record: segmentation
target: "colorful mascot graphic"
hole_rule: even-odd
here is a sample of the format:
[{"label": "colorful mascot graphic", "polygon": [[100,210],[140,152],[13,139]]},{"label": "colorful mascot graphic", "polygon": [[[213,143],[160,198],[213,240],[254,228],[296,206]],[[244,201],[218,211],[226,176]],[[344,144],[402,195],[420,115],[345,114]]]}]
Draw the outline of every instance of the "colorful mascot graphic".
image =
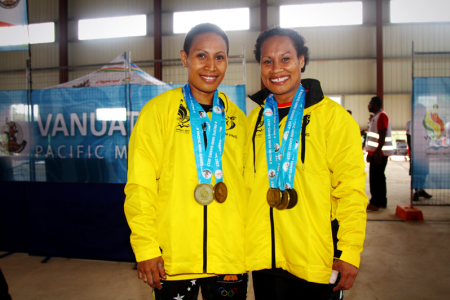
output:
[{"label": "colorful mascot graphic", "polygon": [[440,117],[439,116],[437,110],[438,110],[438,106],[436,103],[433,107],[433,111],[429,110],[425,116],[424,115],[423,124],[424,128],[428,131],[428,135],[432,141],[436,141],[440,138],[445,136],[445,127],[444,123]]},{"label": "colorful mascot graphic", "polygon": [[223,280],[226,281],[237,281],[238,279],[237,275],[226,275]]},{"label": "colorful mascot graphic", "polygon": [[3,152],[11,155],[20,153],[24,150],[27,144],[27,141],[23,140],[23,133],[21,127],[17,123],[12,121],[10,123],[7,118],[5,124],[1,129],[0,150]]}]

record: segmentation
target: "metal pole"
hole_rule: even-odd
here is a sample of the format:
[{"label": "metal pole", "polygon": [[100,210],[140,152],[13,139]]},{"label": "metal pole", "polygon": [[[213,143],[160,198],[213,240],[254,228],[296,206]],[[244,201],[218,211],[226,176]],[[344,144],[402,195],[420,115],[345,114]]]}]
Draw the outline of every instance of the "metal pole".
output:
[{"label": "metal pole", "polygon": [[411,101],[411,119],[410,123],[411,127],[411,134],[410,132],[411,138],[410,160],[411,185],[410,188],[411,192],[410,193],[410,207],[413,208],[413,196],[414,198],[413,189],[413,173],[414,175],[413,166],[413,159],[414,155],[413,151],[414,139],[415,134],[414,133],[414,101],[414,48],[414,41],[412,41],[412,66],[411,75],[412,80]]},{"label": "metal pole", "polygon": [[383,99],[384,90],[383,83],[383,26],[382,21],[383,23],[382,12],[382,0],[376,0],[376,56],[377,82],[377,96]]},{"label": "metal pole", "polygon": [[246,85],[246,65],[245,48],[245,44],[243,44],[242,47],[242,52],[243,58],[242,56],[243,72],[243,84]]},{"label": "metal pole", "polygon": [[[154,0],[154,15],[153,13],[154,19],[154,59],[157,60],[162,59],[162,5],[161,0]],[[160,80],[164,80],[163,79],[162,63],[154,63],[154,77]]]},{"label": "metal pole", "polygon": [[[267,30],[267,0],[260,0],[260,31],[262,32]],[[261,89],[264,89],[265,87],[262,80],[260,78],[261,85]]]},{"label": "metal pole", "polygon": [[[59,30],[59,67],[68,67],[68,0],[59,0],[59,20],[58,24]],[[60,68],[59,84],[63,83],[68,82],[69,78],[68,77],[68,68]]]}]

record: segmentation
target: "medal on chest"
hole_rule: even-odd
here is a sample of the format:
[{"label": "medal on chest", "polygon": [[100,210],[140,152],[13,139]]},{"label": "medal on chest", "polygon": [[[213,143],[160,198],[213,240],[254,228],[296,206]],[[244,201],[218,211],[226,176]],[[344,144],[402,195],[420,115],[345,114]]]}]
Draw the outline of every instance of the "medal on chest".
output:
[{"label": "medal on chest", "polygon": [[[228,192],[225,184],[223,181],[222,156],[225,142],[225,114],[223,102],[219,98],[217,89],[215,92],[213,100],[213,106],[211,119],[192,95],[189,84],[186,84],[183,88],[183,92],[190,115],[191,125],[191,131],[194,148],[195,159],[198,179],[199,183],[194,190],[194,198],[199,204],[204,206],[210,204],[214,199],[221,204],[226,201]],[[216,181],[215,187],[211,185],[211,181],[214,174]],[[207,142],[205,148],[205,142],[204,135]]]},{"label": "medal on chest", "polygon": [[266,100],[264,111],[264,121],[266,149],[266,158],[268,170],[269,189],[267,193],[267,201],[269,206],[278,210],[291,209],[298,203],[298,196],[293,186],[298,155],[298,148],[301,132],[306,91],[301,85],[296,93],[289,112],[283,134],[280,141],[279,128],[279,117],[277,103],[272,93]]}]

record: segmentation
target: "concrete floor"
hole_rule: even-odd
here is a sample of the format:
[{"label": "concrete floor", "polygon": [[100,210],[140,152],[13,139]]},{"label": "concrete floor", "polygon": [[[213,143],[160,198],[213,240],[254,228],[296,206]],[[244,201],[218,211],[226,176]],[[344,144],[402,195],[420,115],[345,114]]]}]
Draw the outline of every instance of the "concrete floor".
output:
[{"label": "concrete floor", "polygon": [[[450,207],[418,207],[423,211],[425,222],[404,222],[394,214],[397,204],[409,204],[410,190],[409,192],[410,180],[408,173],[409,163],[404,161],[389,161],[387,166],[388,196],[389,201],[387,209],[368,213],[367,233],[359,273],[353,288],[345,293],[345,300],[432,299],[450,299],[450,284],[446,283],[450,276]],[[40,263],[45,257],[34,257],[19,253],[0,259],[0,266],[10,287],[10,293],[14,300],[91,299],[107,299],[130,300],[153,299],[150,287],[138,280],[132,263],[124,263],[57,258],[53,258],[46,264]],[[252,287],[250,283],[248,300],[254,299]],[[370,192],[367,184],[366,193]]]}]

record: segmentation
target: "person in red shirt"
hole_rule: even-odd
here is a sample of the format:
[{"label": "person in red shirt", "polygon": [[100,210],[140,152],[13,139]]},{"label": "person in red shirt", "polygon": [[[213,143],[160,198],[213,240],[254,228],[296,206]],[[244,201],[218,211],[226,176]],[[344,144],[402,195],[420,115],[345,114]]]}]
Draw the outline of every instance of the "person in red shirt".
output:
[{"label": "person in red shirt", "polygon": [[386,208],[387,200],[385,169],[388,161],[388,156],[392,154],[392,147],[391,132],[388,115],[382,110],[382,101],[380,97],[373,97],[369,103],[368,107],[368,111],[375,114],[369,126],[369,140],[366,149],[368,153],[366,160],[370,163],[369,177],[370,189],[372,197],[367,207],[367,211],[377,211],[381,208]]}]

